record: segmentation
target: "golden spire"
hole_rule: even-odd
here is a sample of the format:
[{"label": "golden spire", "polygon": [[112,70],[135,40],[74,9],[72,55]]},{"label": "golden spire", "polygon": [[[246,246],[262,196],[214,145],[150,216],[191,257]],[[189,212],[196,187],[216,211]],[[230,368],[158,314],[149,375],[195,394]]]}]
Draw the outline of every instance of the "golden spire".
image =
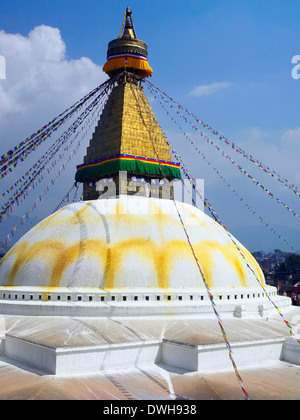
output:
[{"label": "golden spire", "polygon": [[[107,61],[103,69],[113,80],[114,86],[107,101],[84,158],[84,164],[78,165],[75,178],[77,182],[83,182],[83,194],[84,200],[99,199],[100,185],[107,183],[111,186],[115,186],[115,190],[109,191],[105,195],[135,194],[138,187],[139,193],[164,198],[170,198],[166,191],[162,192],[161,185],[166,184],[164,178],[171,180],[180,178],[180,167],[172,161],[172,156],[163,132],[157,122],[139,81],[153,73],[147,62],[147,44],[143,41],[137,39],[132,20],[132,13],[128,7],[124,15],[124,21],[118,38],[108,43]],[[122,174],[126,173],[126,178]]]}]

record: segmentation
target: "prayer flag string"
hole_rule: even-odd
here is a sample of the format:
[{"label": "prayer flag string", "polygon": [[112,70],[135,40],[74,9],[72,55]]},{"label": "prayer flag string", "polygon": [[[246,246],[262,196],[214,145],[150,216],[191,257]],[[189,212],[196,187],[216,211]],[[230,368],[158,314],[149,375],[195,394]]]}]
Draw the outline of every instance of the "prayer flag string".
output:
[{"label": "prayer flag string", "polygon": [[[207,163],[209,167],[213,169],[218,176],[225,184],[236,196],[239,200],[239,201],[243,203],[249,212],[258,217],[260,222],[267,228],[276,236],[280,239],[290,248],[295,252],[299,254],[299,250],[296,249],[280,234],[268,223],[253,209],[251,207],[239,193],[231,185],[225,178],[225,177],[221,175],[217,168],[209,161],[208,161],[206,157],[190,138],[184,131],[179,123],[173,118],[171,119],[181,131],[185,137],[197,152],[202,156],[203,160]],[[169,113],[167,109],[161,101],[159,102],[163,110],[169,115]],[[171,147],[173,155],[175,153]],[[168,139],[167,142],[169,145]]]},{"label": "prayer flag string", "polygon": [[279,173],[269,167],[253,157],[252,155],[248,153],[239,146],[229,140],[229,139],[222,135],[216,130],[196,116],[185,107],[180,104],[168,95],[153,84],[147,80],[145,80],[146,85],[161,96],[160,97],[167,102],[166,97],[174,104],[176,109],[181,109],[194,119],[198,123],[206,129],[207,129],[216,136],[219,140],[223,141],[226,145],[234,150],[245,158],[249,161],[254,164],[261,169],[265,173],[284,185],[293,192],[300,198],[300,194],[299,189],[295,184],[289,182],[286,178],[282,177]]},{"label": "prayer flag string", "polygon": [[52,214],[59,210],[59,209],[66,201],[69,202],[70,200],[70,196],[71,192],[75,187],[75,183],[73,183],[71,187],[60,202],[59,203],[55,209],[53,210]]},{"label": "prayer flag string", "polygon": [[[191,176],[189,172],[185,166],[180,156],[170,144],[168,140],[168,144],[172,147],[173,153],[176,159],[180,165],[188,179],[191,183],[194,189],[199,196],[201,200],[203,200],[205,207],[207,207],[211,213],[213,217],[219,224],[219,225],[223,227],[226,232],[242,258],[246,266],[251,272],[263,290],[266,296],[283,320],[285,324],[289,329],[290,335],[294,337],[300,345],[300,340],[296,337],[289,322],[285,319],[282,312],[271,298],[269,294],[252,267],[251,264],[240,247],[236,242],[226,227],[221,221],[219,217],[208,201],[201,194],[196,184],[195,179]],[[197,204],[194,202],[195,206]]]},{"label": "prayer flag string", "polygon": [[[54,156],[58,151],[61,146],[66,143],[66,141],[76,130],[76,124],[73,124],[59,137],[32,167],[26,171],[26,173],[17,180],[12,186],[2,193],[0,197],[2,198],[13,191],[16,193],[18,185],[24,183],[28,177],[30,178],[35,175],[38,168],[46,161],[49,156]],[[79,125],[80,118],[83,118],[84,113],[76,120]],[[85,113],[89,110],[90,106],[87,106]],[[68,150],[68,146],[66,146],[66,150]]]},{"label": "prayer flag string", "polygon": [[53,119],[47,124],[31,135],[26,139],[0,157],[0,179],[3,178],[14,170],[19,162],[23,162],[33,150],[34,150],[65,122],[72,116],[74,112],[81,108],[84,104],[100,91],[106,88],[112,81],[108,80],[86,95],[58,116]]},{"label": "prayer flag string", "polygon": [[[86,120],[93,109],[98,105],[101,100],[106,99],[106,91],[100,93],[87,107],[67,130],[63,134],[48,150],[37,163],[10,188],[7,192],[13,192],[13,194],[7,202],[2,206],[0,215],[3,220],[6,213],[11,210],[14,203],[17,202],[20,197],[26,198],[33,182],[39,176],[43,177],[43,173],[48,165],[54,157],[59,156],[54,161],[55,165],[57,160],[62,158],[64,153],[57,154],[61,148],[77,129]],[[24,183],[17,189],[15,188],[20,181]],[[3,193],[1,196],[2,199],[6,193]],[[64,149],[68,151],[68,146]]]},{"label": "prayer flag string", "polygon": [[[175,153],[176,160],[180,163],[181,167],[191,183],[192,183],[193,187],[203,201],[205,206],[209,209],[214,219],[223,227],[245,263],[246,266],[251,272],[262,288],[265,294],[268,299],[272,304],[282,318],[285,324],[289,329],[290,335],[295,337],[296,341],[300,344],[300,340],[297,338],[293,332],[292,327],[288,321],[284,317],[282,312],[271,298],[269,294],[265,288],[256,274],[250,263],[247,258],[226,227],[221,221],[217,214],[208,201],[204,198],[202,196],[197,187],[194,178],[190,174],[176,151]],[[183,118],[188,121],[185,117]]]},{"label": "prayer flag string", "polygon": [[[235,161],[225,152],[209,138],[200,130],[187,119],[183,114],[178,111],[175,111],[178,115],[182,117],[185,122],[190,124],[193,129],[205,139],[207,143],[211,145],[215,148],[224,156],[230,161],[233,166],[234,166],[244,175],[250,180],[258,187],[266,193],[270,198],[274,199],[277,203],[285,208],[290,214],[294,216],[298,219],[300,219],[300,215],[295,211],[278,198],[267,188],[263,185]],[[163,98],[167,104],[169,102],[164,98]]]},{"label": "prayer flag string", "polygon": [[[77,144],[73,149],[72,153],[69,156],[68,160],[64,161],[62,165],[55,176],[51,180],[46,187],[43,192],[41,192],[33,203],[33,204],[19,220],[19,228],[24,226],[25,220],[29,218],[32,213],[37,207],[39,202],[41,202],[46,195],[50,190],[51,187],[55,185],[55,183],[63,173],[63,172],[67,167],[70,162],[76,154],[80,147],[81,143],[88,134],[87,125],[85,125],[82,131],[82,135]],[[11,230],[5,237],[3,241],[6,246],[13,238],[16,234],[18,227],[14,226]],[[91,128],[98,119],[100,113],[100,109],[95,109],[89,122],[89,128]],[[77,201],[78,188],[77,188],[74,196],[73,201]],[[37,186],[40,181],[41,180],[36,178],[33,186]],[[69,191],[64,198],[66,199],[67,196],[75,186],[73,183],[73,187]],[[62,199],[57,208],[58,209],[63,203]],[[79,131],[75,136],[75,140],[80,134]],[[0,219],[5,221],[7,216],[5,215],[4,219]],[[97,118],[95,117],[95,113],[97,113]],[[82,200],[82,197],[79,198]]]},{"label": "prayer flag string", "polygon": [[[179,219],[186,236],[188,243],[194,258],[205,287],[219,326],[226,346],[229,352],[229,356],[241,389],[243,393],[245,399],[249,400],[249,395],[246,390],[244,386],[243,382],[233,358],[232,353],[232,349],[227,337],[226,333],[222,324],[221,317],[217,311],[215,303],[213,297],[206,279],[195,252],[181,215],[173,195],[172,199]],[[139,101],[139,92],[136,97],[134,90],[130,84],[132,90],[136,100],[139,110],[140,115],[143,123],[149,135],[150,140],[152,144],[155,155],[159,164],[162,176],[165,178],[164,171],[161,164],[161,161],[155,147],[152,137],[151,133],[145,121]]]}]

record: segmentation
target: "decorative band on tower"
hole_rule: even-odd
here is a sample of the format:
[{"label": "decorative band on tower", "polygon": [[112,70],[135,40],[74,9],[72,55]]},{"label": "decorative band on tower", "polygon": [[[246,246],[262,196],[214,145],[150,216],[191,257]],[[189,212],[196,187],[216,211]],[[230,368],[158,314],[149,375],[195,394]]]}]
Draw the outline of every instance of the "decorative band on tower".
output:
[{"label": "decorative band on tower", "polygon": [[109,176],[120,171],[127,171],[131,173],[135,173],[137,175],[154,175],[161,176],[160,164],[163,168],[165,177],[170,180],[175,179],[180,179],[180,165],[173,162],[156,161],[158,160],[135,156],[118,154],[117,155],[82,164],[77,166],[76,181],[78,182],[82,182],[102,177]]}]

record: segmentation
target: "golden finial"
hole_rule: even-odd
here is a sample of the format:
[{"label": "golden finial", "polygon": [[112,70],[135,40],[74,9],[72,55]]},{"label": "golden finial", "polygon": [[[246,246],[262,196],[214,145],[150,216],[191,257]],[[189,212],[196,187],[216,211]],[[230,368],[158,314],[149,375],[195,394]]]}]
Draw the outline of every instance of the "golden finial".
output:
[{"label": "golden finial", "polygon": [[[121,38],[123,30],[123,28],[124,30],[123,36],[123,37],[132,38],[136,38],[136,35],[133,23],[132,16],[132,12],[129,7],[128,5],[127,8],[125,12],[124,13],[124,17],[122,25],[119,33],[118,38]],[[124,29],[124,25],[125,25],[125,29]]]}]

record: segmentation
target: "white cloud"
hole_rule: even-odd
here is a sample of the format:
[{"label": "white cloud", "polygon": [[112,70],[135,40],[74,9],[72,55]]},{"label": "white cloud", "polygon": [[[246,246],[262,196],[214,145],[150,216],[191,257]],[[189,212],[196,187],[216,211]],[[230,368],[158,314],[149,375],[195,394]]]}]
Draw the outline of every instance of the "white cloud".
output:
[{"label": "white cloud", "polygon": [[212,94],[222,89],[225,89],[230,87],[234,84],[230,82],[216,82],[206,85],[195,86],[189,94],[190,95],[199,97]]},{"label": "white cloud", "polygon": [[[300,128],[293,129],[289,129],[285,131],[268,129],[257,127],[248,127],[236,135],[233,141],[256,159],[272,169],[288,180],[290,184],[297,184],[300,188],[300,168],[299,164],[300,144]],[[259,180],[263,180],[263,174],[261,170],[259,170],[257,176]],[[252,174],[254,166],[252,164],[249,168],[249,172]],[[282,184],[279,183],[275,183],[276,188]],[[275,188],[270,185],[270,189]],[[244,165],[245,159],[242,160]]]},{"label": "white cloud", "polygon": [[34,28],[26,37],[19,34],[9,34],[0,30],[0,54],[5,57],[6,65],[6,80],[0,80],[0,154],[5,152],[9,148],[25,138],[104,81],[107,77],[102,71],[102,67],[95,64],[91,59],[84,57],[72,60],[66,57],[67,48],[58,28],[42,25]]},{"label": "white cloud", "polygon": [[297,129],[291,129],[284,132],[282,136],[282,140],[284,141],[285,145],[287,145],[291,147],[294,145],[299,147],[300,145],[300,128],[295,128]]}]

